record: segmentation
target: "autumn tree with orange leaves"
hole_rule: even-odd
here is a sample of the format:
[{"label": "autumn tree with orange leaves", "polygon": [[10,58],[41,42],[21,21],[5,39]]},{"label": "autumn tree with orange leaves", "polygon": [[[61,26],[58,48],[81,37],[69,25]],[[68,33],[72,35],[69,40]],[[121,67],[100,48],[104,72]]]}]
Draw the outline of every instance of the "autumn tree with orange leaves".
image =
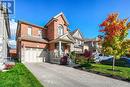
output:
[{"label": "autumn tree with orange leaves", "polygon": [[109,15],[108,16],[100,25],[101,28],[100,31],[101,32],[103,33],[103,37],[102,48],[102,52],[107,55],[112,55],[114,57],[113,60],[113,65],[112,69],[114,70],[115,63],[115,59],[119,58],[124,55],[128,52],[128,45],[126,41],[126,38],[128,34],[128,30],[130,27],[130,23],[127,23],[128,19],[129,18],[124,19],[120,19],[118,18],[119,14],[117,13],[113,13]]}]

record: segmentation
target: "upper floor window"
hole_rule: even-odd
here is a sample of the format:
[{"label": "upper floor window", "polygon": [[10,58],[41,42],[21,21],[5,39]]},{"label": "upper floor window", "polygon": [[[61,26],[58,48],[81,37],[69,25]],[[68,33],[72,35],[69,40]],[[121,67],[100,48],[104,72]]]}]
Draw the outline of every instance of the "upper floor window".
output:
[{"label": "upper floor window", "polygon": [[64,27],[62,25],[58,25],[58,36],[60,36],[64,34]]},{"label": "upper floor window", "polygon": [[31,36],[32,36],[32,27],[30,25],[28,28],[28,35]]},{"label": "upper floor window", "polygon": [[76,38],[76,43],[78,43],[78,40]]},{"label": "upper floor window", "polygon": [[82,43],[80,40],[79,42],[80,46]]},{"label": "upper floor window", "polygon": [[42,30],[38,30],[38,34],[39,38],[42,38]]}]

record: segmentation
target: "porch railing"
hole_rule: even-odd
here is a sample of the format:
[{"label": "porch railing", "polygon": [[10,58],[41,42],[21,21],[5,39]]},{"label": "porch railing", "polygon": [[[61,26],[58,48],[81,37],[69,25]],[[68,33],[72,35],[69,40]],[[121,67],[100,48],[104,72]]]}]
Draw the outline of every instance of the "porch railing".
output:
[{"label": "porch railing", "polygon": [[60,56],[59,53],[60,52],[50,52],[50,62],[54,63],[58,63],[59,65],[61,57],[63,57],[65,54],[63,51]]}]

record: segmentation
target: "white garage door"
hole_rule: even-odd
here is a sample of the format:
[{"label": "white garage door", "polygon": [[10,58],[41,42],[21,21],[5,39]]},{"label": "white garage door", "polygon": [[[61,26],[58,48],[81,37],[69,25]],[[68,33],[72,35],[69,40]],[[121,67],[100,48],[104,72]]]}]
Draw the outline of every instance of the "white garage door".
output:
[{"label": "white garage door", "polygon": [[44,49],[30,48],[25,48],[24,53],[24,57],[23,61],[26,62],[41,62],[45,61],[47,53],[46,52]]}]

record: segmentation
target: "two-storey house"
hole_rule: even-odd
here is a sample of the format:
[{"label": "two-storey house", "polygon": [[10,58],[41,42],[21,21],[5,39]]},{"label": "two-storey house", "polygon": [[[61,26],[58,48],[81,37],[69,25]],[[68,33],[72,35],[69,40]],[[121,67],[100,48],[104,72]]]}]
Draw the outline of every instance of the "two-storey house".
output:
[{"label": "two-storey house", "polygon": [[47,45],[48,41],[45,39],[44,39],[46,35],[46,30],[42,27],[36,25],[21,21],[19,21],[18,23],[17,36],[16,34],[17,44],[17,54],[20,59],[21,62],[39,62],[43,61],[43,56],[46,56],[42,53],[46,53],[47,49]]},{"label": "two-storey house", "polygon": [[59,63],[61,57],[62,57],[71,51],[74,51],[74,47],[75,39],[72,34],[71,35],[68,28],[69,24],[66,18],[63,13],[59,13],[59,14],[55,16],[43,27],[41,27],[36,25],[21,21],[18,22],[17,37],[17,49],[18,55],[22,63],[23,62],[43,62],[47,61],[52,62]]}]

